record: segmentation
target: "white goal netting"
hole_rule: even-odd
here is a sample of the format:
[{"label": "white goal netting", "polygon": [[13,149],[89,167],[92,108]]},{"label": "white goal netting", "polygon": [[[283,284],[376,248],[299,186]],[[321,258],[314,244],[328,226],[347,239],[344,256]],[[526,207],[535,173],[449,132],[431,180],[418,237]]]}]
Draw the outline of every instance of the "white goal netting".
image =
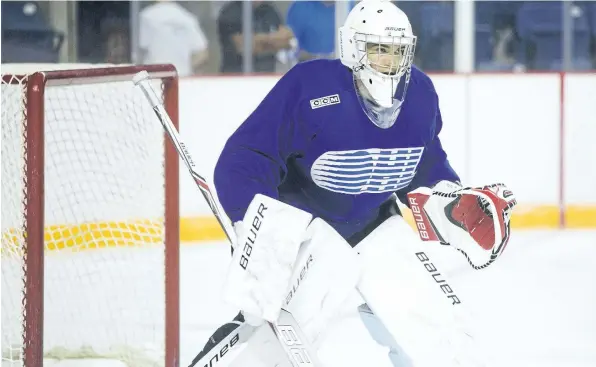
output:
[{"label": "white goal netting", "polygon": [[[164,362],[165,340],[165,271],[164,261],[165,209],[165,159],[163,131],[146,100],[131,82],[105,80],[91,84],[54,85],[49,81],[45,89],[43,126],[44,164],[39,167],[28,167],[26,159],[33,137],[28,135],[27,125],[34,123],[38,101],[27,99],[26,88],[27,77],[7,76],[4,67],[2,87],[1,193],[2,309],[2,366],[19,366],[23,365],[27,317],[25,304],[38,305],[43,315],[43,359],[102,358],[120,360],[130,366],[162,366]],[[26,260],[31,246],[36,246],[27,237],[27,225],[37,209],[28,206],[28,195],[43,195],[44,213],[44,255],[43,282],[28,285],[26,279],[29,269]],[[43,171],[45,182],[43,190],[33,190],[31,176]],[[35,294],[43,284],[43,302]]]}]

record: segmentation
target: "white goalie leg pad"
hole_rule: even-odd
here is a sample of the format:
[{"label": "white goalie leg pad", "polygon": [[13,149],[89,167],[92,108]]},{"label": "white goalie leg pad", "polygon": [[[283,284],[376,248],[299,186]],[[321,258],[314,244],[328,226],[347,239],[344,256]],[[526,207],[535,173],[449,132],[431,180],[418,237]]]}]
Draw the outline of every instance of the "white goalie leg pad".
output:
[{"label": "white goalie leg pad", "polygon": [[[358,290],[374,314],[383,325],[392,338],[385,336],[373,335],[376,340],[390,340],[390,344],[394,342],[403,350],[417,367],[456,366],[483,366],[475,355],[476,345],[467,327],[465,311],[459,295],[432,261],[428,245],[421,242],[413,231],[401,216],[395,216],[388,219],[359,244],[355,248],[361,257],[362,271],[358,286]],[[374,334],[382,330],[368,328]]]},{"label": "white goalie leg pad", "polygon": [[378,317],[374,314],[367,304],[364,304],[358,307],[358,312],[364,325],[374,340],[379,344],[388,348],[389,350],[388,354],[391,361],[394,366],[405,367],[413,367],[414,365],[408,356]]},{"label": "white goalie leg pad", "polygon": [[[307,240],[301,245],[294,268],[292,276],[292,281],[284,299],[284,308],[290,311],[306,340],[316,350],[323,339],[329,325],[340,312],[346,300],[355,289],[360,274],[359,259],[357,254],[345,240],[328,224],[320,218],[315,218],[307,229]],[[250,366],[267,367],[276,365],[286,366],[287,358],[284,353],[279,353],[279,345],[267,324],[261,325],[256,334],[249,339],[246,348],[237,359]],[[314,360],[317,356],[309,356]],[[303,367],[311,364],[303,363]],[[279,319],[278,325],[284,320]]]},{"label": "white goalie leg pad", "polygon": [[324,336],[324,332],[328,326],[340,312],[346,300],[354,291],[360,275],[360,265],[358,256],[349,244],[328,224],[320,218],[315,218],[308,229],[308,239],[301,246],[292,278],[294,283],[290,285],[285,301],[286,307],[294,316],[309,341],[316,347]]},{"label": "white goalie leg pad", "polygon": [[[285,339],[285,347],[291,349],[291,353],[284,352],[269,325],[261,324],[245,344],[244,348],[234,360],[233,366],[244,366],[248,365],[256,367],[284,366],[320,366],[316,361],[318,357],[314,354],[305,359],[306,350],[304,346],[308,344],[313,346],[312,352],[317,350],[318,344],[323,338],[328,326],[337,316],[343,307],[345,300],[354,292],[359,276],[359,257],[347,242],[330,226],[323,220],[316,218],[309,225],[305,234],[306,239],[301,246],[295,263],[290,283],[283,299],[283,307],[292,313],[282,311],[278,320],[273,323],[280,328],[282,337],[297,335],[305,340],[299,343],[295,338]],[[296,321],[293,334],[286,329],[292,325],[291,318]],[[288,354],[292,354],[293,361],[288,361]],[[305,363],[308,358],[311,362]]]},{"label": "white goalie leg pad", "polygon": [[240,227],[233,257],[223,286],[223,300],[244,311],[247,321],[264,319],[273,322],[277,320],[288,288],[299,248],[305,237],[307,228],[312,218],[311,214],[261,194],[257,194],[249,206]]},{"label": "white goalie leg pad", "polygon": [[244,367],[248,366],[255,367],[318,367],[322,366],[314,350],[311,346],[295,319],[288,311],[282,310],[279,318],[276,323],[260,325],[238,356],[237,355],[230,367]]}]

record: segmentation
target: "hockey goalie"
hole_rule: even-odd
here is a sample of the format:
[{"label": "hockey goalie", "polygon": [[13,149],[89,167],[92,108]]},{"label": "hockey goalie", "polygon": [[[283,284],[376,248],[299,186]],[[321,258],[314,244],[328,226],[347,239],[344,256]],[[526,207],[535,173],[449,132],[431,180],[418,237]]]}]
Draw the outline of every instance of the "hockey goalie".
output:
[{"label": "hockey goalie", "polygon": [[[235,319],[217,329],[192,364],[202,367],[211,363],[210,355],[215,349],[223,359],[228,349],[244,344],[252,353],[253,362],[233,362],[240,366],[316,366],[316,351],[332,320],[355,289],[364,301],[357,310],[372,339],[389,350],[388,359],[395,366],[479,366],[484,365],[465,322],[465,290],[454,288],[444,274],[440,281],[433,275],[438,271],[428,249],[442,244],[462,253],[461,259],[477,270],[489,266],[504,252],[510,236],[510,214],[516,203],[514,194],[504,184],[491,183],[478,187],[465,187],[450,164],[439,137],[443,125],[437,93],[429,76],[413,65],[417,38],[406,15],[390,1],[366,0],[356,4],[339,31],[340,54],[337,60],[315,60],[298,64],[287,72],[228,140],[216,165],[214,183],[223,209],[234,224],[236,237],[224,289],[225,299],[241,311]],[[308,343],[312,349],[287,357],[272,352],[276,340],[262,330],[266,329],[264,322],[279,322],[286,309],[292,313],[298,326],[287,330],[287,343]],[[403,218],[397,200],[410,208],[415,220],[415,231]]]}]

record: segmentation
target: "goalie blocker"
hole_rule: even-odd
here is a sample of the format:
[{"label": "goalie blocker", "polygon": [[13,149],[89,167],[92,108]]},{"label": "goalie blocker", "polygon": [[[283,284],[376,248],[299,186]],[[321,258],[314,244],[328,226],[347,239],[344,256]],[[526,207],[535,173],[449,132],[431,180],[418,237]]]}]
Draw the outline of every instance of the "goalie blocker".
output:
[{"label": "goalie blocker", "polygon": [[443,181],[431,188],[421,187],[407,194],[409,204],[415,221],[418,232],[422,241],[437,241],[445,245],[451,245],[464,255],[471,266],[476,269],[485,268],[495,261],[503,252],[510,238],[510,218],[512,210],[517,203],[514,194],[503,184],[495,184],[474,188],[468,187],[464,188],[451,182]]}]

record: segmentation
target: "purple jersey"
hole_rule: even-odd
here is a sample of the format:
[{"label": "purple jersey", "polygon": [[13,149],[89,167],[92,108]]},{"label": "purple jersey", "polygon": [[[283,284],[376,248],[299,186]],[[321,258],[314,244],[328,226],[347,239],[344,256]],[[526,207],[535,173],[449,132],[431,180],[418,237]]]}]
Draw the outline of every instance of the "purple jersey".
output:
[{"label": "purple jersey", "polygon": [[394,125],[386,129],[375,126],[362,110],[355,90],[351,71],[338,60],[314,60],[298,64],[283,76],[256,109],[228,140],[216,165],[214,182],[222,206],[233,222],[241,220],[255,194],[260,193],[297,207],[325,220],[346,238],[360,231],[377,217],[380,205],[394,193],[405,203],[405,194],[421,186],[431,186],[441,180],[460,181],[451,167],[438,137],[442,124],[437,95],[430,78],[416,67],[412,67],[411,79],[401,111]]}]

